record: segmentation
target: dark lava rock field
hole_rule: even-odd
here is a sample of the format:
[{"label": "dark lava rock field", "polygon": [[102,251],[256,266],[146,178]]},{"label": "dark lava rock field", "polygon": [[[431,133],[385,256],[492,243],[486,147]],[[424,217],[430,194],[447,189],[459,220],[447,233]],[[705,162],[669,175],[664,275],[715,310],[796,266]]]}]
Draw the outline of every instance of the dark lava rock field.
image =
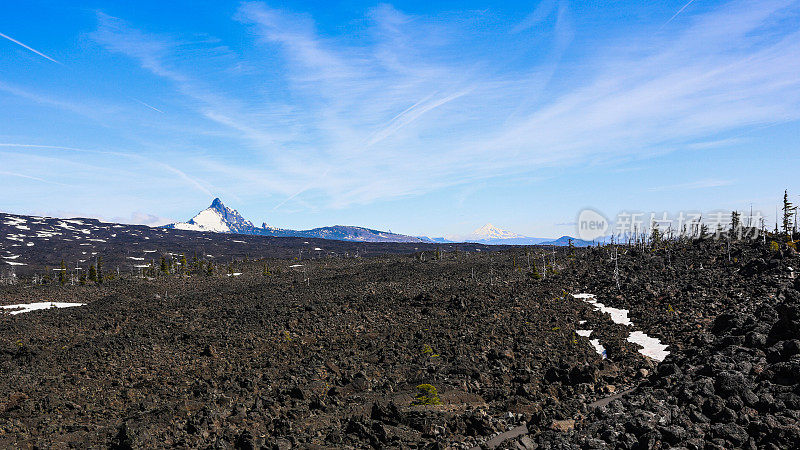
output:
[{"label": "dark lava rock field", "polygon": [[[308,244],[264,237],[287,249],[285,254],[227,254],[210,274],[208,258],[162,270],[114,273],[102,283],[63,284],[38,272],[51,263],[28,253],[29,272],[0,287],[0,305],[48,301],[85,303],[85,306],[0,315],[0,448],[474,448],[792,448],[800,441],[800,293],[794,271],[800,260],[792,248],[773,249],[768,241],[726,243],[712,240],[672,242],[651,248],[621,246],[583,249],[522,247],[491,252],[472,246],[354,257],[350,251],[308,259],[294,253]],[[641,355],[639,345],[626,340],[635,329],[668,344],[669,355],[661,362]],[[632,325],[618,324],[573,293],[590,293],[607,306],[627,309]],[[605,359],[579,331],[588,328],[606,349]],[[158,245],[157,260],[182,250]],[[215,235],[219,241],[241,239],[232,235]],[[320,240],[312,245],[341,245]],[[207,234],[186,232],[200,239]]]}]

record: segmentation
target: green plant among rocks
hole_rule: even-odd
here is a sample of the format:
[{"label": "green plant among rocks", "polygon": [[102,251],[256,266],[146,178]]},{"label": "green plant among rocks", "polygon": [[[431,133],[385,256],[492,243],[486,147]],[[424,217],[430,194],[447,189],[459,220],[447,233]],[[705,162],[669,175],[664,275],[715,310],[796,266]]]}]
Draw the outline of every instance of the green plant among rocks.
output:
[{"label": "green plant among rocks", "polygon": [[67,274],[67,269],[64,260],[62,259],[61,261],[59,274],[58,275],[59,282],[62,286],[66,284]]},{"label": "green plant among rocks", "polygon": [[414,405],[442,405],[441,399],[439,398],[437,389],[433,385],[427,384],[422,384],[417,386],[417,394],[411,404]]},{"label": "green plant among rocks", "polygon": [[96,262],[96,282],[102,284],[103,282],[103,274],[102,257],[98,256]]},{"label": "green plant among rocks", "polygon": [[536,265],[535,261],[533,261],[530,266],[530,271],[528,274],[529,277],[535,280],[539,280],[543,278],[541,274],[540,274]]},{"label": "green plant among rocks", "polygon": [[94,264],[91,264],[89,267],[88,279],[93,282],[97,282],[98,278],[97,277],[97,272],[96,268]]}]

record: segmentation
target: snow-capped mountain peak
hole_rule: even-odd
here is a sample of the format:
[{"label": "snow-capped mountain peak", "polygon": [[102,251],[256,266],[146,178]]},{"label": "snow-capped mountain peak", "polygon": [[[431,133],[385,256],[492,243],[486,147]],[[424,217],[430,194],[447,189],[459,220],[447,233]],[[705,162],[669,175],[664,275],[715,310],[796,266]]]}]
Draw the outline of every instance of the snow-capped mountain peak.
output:
[{"label": "snow-capped mountain peak", "polygon": [[205,231],[227,233],[240,233],[253,228],[253,224],[242,217],[237,211],[226,207],[219,198],[215,198],[210,207],[202,211],[187,222],[182,222],[169,225],[166,227],[176,229],[198,231]]},{"label": "snow-capped mountain peak", "polygon": [[417,237],[380,231],[356,226],[333,226],[317,228],[306,230],[295,230],[278,228],[262,223],[261,227],[256,227],[249,221],[243,218],[237,211],[226,207],[219,198],[215,198],[210,207],[200,212],[189,221],[170,224],[163,227],[166,228],[195,231],[282,237],[295,237],[318,238],[350,241],[371,242],[426,242],[430,240]]},{"label": "snow-capped mountain peak", "polygon": [[496,227],[490,223],[488,223],[483,226],[473,231],[472,236],[476,238],[483,239],[507,239],[520,238],[525,237],[510,231],[500,229]]}]

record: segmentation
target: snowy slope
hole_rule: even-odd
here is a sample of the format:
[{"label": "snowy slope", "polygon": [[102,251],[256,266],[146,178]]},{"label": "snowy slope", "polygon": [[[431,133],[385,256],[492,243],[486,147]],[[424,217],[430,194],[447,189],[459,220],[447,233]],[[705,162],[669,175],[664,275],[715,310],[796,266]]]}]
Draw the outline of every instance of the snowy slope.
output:
[{"label": "snowy slope", "polygon": [[210,208],[202,211],[189,221],[185,223],[176,223],[172,228],[176,229],[198,231],[224,232],[227,233],[231,231],[229,226],[225,223],[221,214],[220,213]]},{"label": "snowy slope", "polygon": [[521,238],[525,237],[507,230],[500,229],[489,223],[488,223],[483,226],[473,231],[469,238],[478,240],[487,239],[507,239]]},{"label": "snowy slope", "polygon": [[210,207],[202,211],[187,222],[182,222],[166,225],[165,228],[195,231],[215,232],[226,233],[242,233],[249,234],[254,228],[253,224],[249,221],[245,220],[237,211],[226,207],[219,198],[215,198]]},{"label": "snowy slope", "polygon": [[189,221],[170,224],[163,227],[173,229],[194,231],[226,233],[283,237],[305,237],[364,242],[432,242],[428,239],[398,234],[360,227],[339,225],[308,230],[295,230],[278,228],[269,226],[264,222],[261,227],[256,227],[249,221],[243,218],[237,211],[226,207],[219,198],[215,198],[210,207],[199,213]]}]

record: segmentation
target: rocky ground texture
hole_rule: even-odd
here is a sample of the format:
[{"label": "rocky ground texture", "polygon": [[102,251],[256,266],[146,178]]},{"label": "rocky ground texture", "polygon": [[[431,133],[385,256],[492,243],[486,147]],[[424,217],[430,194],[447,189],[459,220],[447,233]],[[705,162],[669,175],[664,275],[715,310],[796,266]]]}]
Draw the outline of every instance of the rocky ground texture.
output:
[{"label": "rocky ground texture", "polygon": [[[17,284],[0,288],[0,305],[44,301],[87,302],[87,306],[0,316],[0,447],[226,448],[667,448],[788,447],[798,439],[800,343],[800,301],[793,269],[800,260],[789,247],[774,251],[767,242],[732,243],[707,240],[640,248],[549,249],[519,248],[490,253],[457,251],[364,258],[329,257],[312,260],[241,260],[213,274],[163,274],[150,278],[123,276],[100,285],[70,286]],[[645,357],[626,338],[634,328],[661,339],[672,353],[661,363]],[[633,325],[619,325],[571,293],[593,293],[605,305],[628,309]],[[416,404],[420,384],[435,387],[440,404]],[[577,330],[589,328],[607,350],[604,360]],[[617,400],[595,402],[626,391]]]}]

